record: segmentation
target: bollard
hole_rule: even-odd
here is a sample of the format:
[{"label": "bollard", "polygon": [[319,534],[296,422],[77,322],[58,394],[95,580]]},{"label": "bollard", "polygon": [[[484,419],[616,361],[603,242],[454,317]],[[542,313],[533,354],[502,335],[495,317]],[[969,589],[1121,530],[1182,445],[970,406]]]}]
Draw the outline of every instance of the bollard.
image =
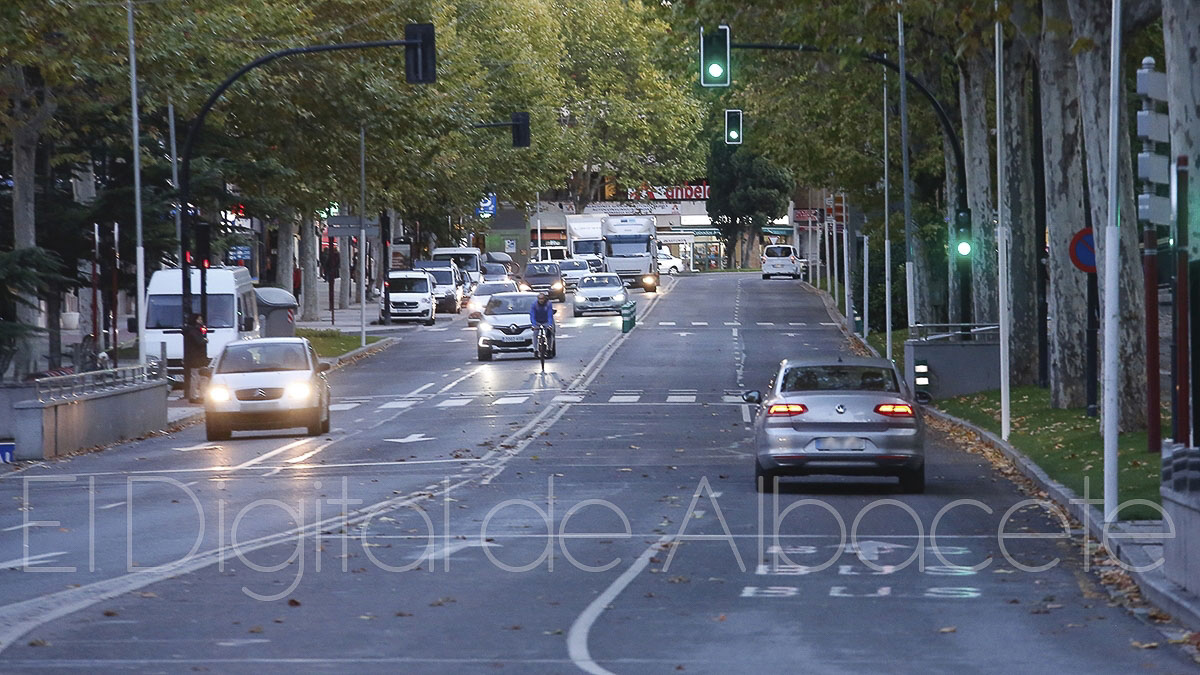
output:
[{"label": "bollard", "polygon": [[622,328],[622,333],[629,333],[636,324],[636,302],[630,301],[621,306]]}]

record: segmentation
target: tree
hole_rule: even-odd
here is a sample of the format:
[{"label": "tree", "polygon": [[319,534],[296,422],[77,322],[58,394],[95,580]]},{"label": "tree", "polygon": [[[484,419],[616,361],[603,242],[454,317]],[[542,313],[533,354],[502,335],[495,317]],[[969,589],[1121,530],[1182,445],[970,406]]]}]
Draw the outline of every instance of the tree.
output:
[{"label": "tree", "polygon": [[[710,183],[708,210],[728,243],[737,238],[741,243],[741,267],[748,267],[751,238],[761,238],[761,229],[785,213],[790,196],[795,185],[789,173],[765,157],[744,148],[726,145],[722,137],[712,142],[708,174]],[[729,253],[731,267],[733,252],[730,248]]]}]

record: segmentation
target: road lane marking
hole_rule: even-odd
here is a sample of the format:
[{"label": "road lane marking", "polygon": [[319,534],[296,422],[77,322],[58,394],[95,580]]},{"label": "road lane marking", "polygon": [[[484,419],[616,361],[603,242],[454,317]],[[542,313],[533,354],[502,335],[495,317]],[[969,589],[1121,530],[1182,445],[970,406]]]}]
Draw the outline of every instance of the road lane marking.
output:
[{"label": "road lane marking", "polygon": [[582,401],[584,397],[581,395],[558,395],[554,397],[553,402],[564,403],[577,403]]},{"label": "road lane marking", "polygon": [[28,522],[17,525],[5,528],[0,531],[7,532],[25,529],[40,526],[37,522]]},{"label": "road lane marking", "polygon": [[758,327],[759,326],[773,326],[776,325],[772,322],[757,322]]},{"label": "road lane marking", "polygon": [[441,401],[435,405],[440,408],[454,407],[460,407],[465,406],[471,402],[474,398],[452,398]]},{"label": "road lane marking", "polygon": [[734,327],[741,326],[741,323],[736,321],[727,321],[723,323],[725,324],[723,325],[728,326]]},{"label": "road lane marking", "polygon": [[53,559],[66,554],[68,552],[49,552],[0,562],[0,569],[17,569],[50,561]]},{"label": "road lane marking", "polygon": [[234,467],[227,469],[230,471],[235,471],[247,468],[255,465],[295,447],[297,447],[316,439],[313,437],[307,437],[287,444],[275,450],[265,453]]},{"label": "road lane marking", "polygon": [[690,323],[693,326],[709,326],[708,322],[702,321],[694,321]]},{"label": "road lane marking", "polygon": [[671,321],[660,321],[657,325],[664,326],[675,326],[677,322]]},{"label": "road lane marking", "polygon": [[412,391],[405,395],[407,397],[414,397],[429,388],[435,386],[436,383],[430,382]]},{"label": "road lane marking", "polygon": [[788,326],[806,326],[807,324],[808,323],[802,322],[789,322]]},{"label": "road lane marking", "polygon": [[386,438],[385,441],[405,444],[410,443],[423,441],[436,440],[434,437],[428,437],[421,433],[412,433],[403,438]]},{"label": "road lane marking", "polygon": [[620,394],[611,396],[608,400],[609,403],[637,403],[640,399],[640,395],[618,395]]},{"label": "road lane marking", "polygon": [[345,403],[329,404],[329,411],[346,411],[351,410],[361,405],[361,402],[353,402],[351,403]]},{"label": "road lane marking", "polygon": [[419,402],[415,400],[400,400],[396,401],[390,401],[379,406],[379,409],[405,409],[417,404]]},{"label": "road lane marking", "polygon": [[439,394],[445,393],[462,382],[470,378],[484,370],[484,366],[477,366],[465,374],[448,383],[439,390]]},{"label": "road lane marking", "polygon": [[742,418],[745,423],[749,423],[752,421],[751,417],[750,404],[746,403],[741,406]]},{"label": "road lane marking", "polygon": [[649,564],[650,558],[661,551],[662,547],[673,540],[673,535],[663,535],[653,544],[646,548],[633,564],[588,605],[572,624],[567,635],[567,643],[569,655],[573,663],[582,670],[593,675],[614,675],[601,666],[591,657],[588,645],[588,636],[592,626],[603,612],[620,594]]},{"label": "road lane marking", "polygon": [[220,445],[215,445],[211,443],[202,443],[191,446],[183,447],[175,447],[174,449],[178,451],[185,452],[197,450],[216,449],[220,449]]},{"label": "road lane marking", "polygon": [[110,504],[99,507],[99,510],[106,510],[118,507],[127,503],[124,501],[114,503]]},{"label": "road lane marking", "polygon": [[499,398],[493,402],[493,405],[513,405],[523,403],[529,399],[529,396],[509,396],[505,397]]},{"label": "road lane marking", "polygon": [[669,403],[693,403],[697,400],[695,395],[668,395],[666,401]]}]

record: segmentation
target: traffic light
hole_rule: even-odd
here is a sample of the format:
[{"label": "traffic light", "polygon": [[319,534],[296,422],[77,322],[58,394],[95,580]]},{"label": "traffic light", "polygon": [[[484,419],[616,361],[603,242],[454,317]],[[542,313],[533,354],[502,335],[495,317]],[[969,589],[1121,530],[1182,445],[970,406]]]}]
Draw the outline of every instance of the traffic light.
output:
[{"label": "traffic light", "polygon": [[742,111],[738,109],[725,109],[725,144],[742,144]]},{"label": "traffic light", "polygon": [[434,83],[436,79],[436,65],[435,32],[433,24],[406,24],[404,40],[416,42],[416,44],[405,44],[405,59],[406,81],[411,84],[421,84]]},{"label": "traffic light", "polygon": [[958,211],[955,215],[955,232],[956,250],[958,255],[966,257],[972,255],[971,220],[971,215],[969,211]]},{"label": "traffic light", "polygon": [[728,87],[731,81],[730,72],[730,29],[728,25],[721,24],[714,32],[706,35],[702,26],[700,30],[700,84],[705,87]]},{"label": "traffic light", "polygon": [[530,134],[529,112],[514,112],[511,117],[512,131],[512,141],[513,147],[529,147],[531,139]]}]

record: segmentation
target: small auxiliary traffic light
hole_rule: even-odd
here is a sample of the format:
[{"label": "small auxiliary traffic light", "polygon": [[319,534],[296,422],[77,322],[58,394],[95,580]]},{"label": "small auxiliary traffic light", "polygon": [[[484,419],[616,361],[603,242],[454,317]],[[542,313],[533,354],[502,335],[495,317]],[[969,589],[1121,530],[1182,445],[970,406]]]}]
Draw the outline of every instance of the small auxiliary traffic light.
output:
[{"label": "small auxiliary traffic light", "polygon": [[406,24],[405,29],[404,39],[415,43],[405,45],[405,60],[406,82],[412,84],[427,84],[436,82],[436,63],[435,32],[434,25],[429,22],[419,24]]},{"label": "small auxiliary traffic light", "polygon": [[741,144],[743,136],[742,131],[743,127],[742,120],[742,110],[737,110],[727,109],[725,112],[725,144]]},{"label": "small auxiliary traffic light", "polygon": [[729,26],[722,24],[714,31],[706,35],[703,27],[700,28],[700,84],[705,87],[728,87],[730,83],[730,31]]},{"label": "small auxiliary traffic light", "polygon": [[512,129],[512,143],[513,147],[529,147],[531,139],[530,130],[530,120],[528,112],[514,112],[511,117]]}]

